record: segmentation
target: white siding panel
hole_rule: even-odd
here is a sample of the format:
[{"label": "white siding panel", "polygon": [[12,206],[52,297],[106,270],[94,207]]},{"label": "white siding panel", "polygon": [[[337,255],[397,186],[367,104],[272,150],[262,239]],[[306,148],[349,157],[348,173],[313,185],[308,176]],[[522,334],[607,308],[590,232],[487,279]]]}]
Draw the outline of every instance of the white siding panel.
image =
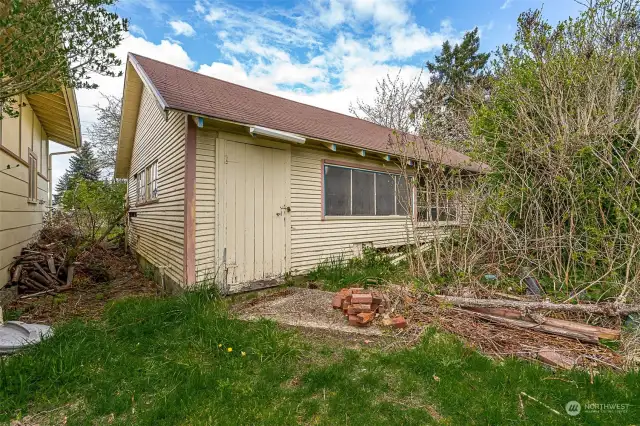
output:
[{"label": "white siding panel", "polygon": [[[131,246],[143,257],[157,267],[163,268],[168,277],[180,285],[184,280],[183,264],[184,260],[184,180],[186,131],[184,114],[173,111],[169,112],[168,121],[160,109],[153,95],[145,88],[142,94],[131,161],[128,192],[130,211],[135,213],[137,217],[130,218],[129,235]],[[137,206],[137,184],[135,175],[156,160],[158,161],[158,198],[156,202]]]},{"label": "white siding panel", "polygon": [[[371,166],[378,168],[385,166],[385,163],[371,159],[303,147],[293,146],[291,156],[291,269],[293,273],[308,271],[324,260],[333,256],[352,257],[359,252],[363,244],[371,244],[375,247],[387,247],[407,244],[409,236],[413,234],[410,218],[389,218],[361,219],[347,218],[343,219],[329,218],[322,220],[322,181],[323,175],[322,160],[330,160],[346,162],[363,167]],[[426,237],[432,230],[425,230]]]},{"label": "white siding panel", "polygon": [[199,128],[196,135],[196,185],[195,189],[196,197],[196,254],[196,272],[197,280],[212,279],[219,273],[219,263],[215,257],[215,202],[216,192],[215,169],[216,139],[218,135],[217,131],[205,128]]},{"label": "white siding panel", "polygon": [[[22,248],[31,242],[41,228],[46,207],[48,185],[46,180],[38,176],[37,187],[37,203],[28,202],[28,168],[25,164],[18,161],[6,152],[0,151],[0,208],[0,287],[4,286],[9,280],[9,270],[15,256],[19,255]],[[8,125],[3,129],[1,142],[4,148],[9,149],[17,155],[20,151],[19,146],[31,147],[33,127],[40,128],[40,123],[29,107],[22,108],[29,116],[19,128],[17,123],[21,122],[19,118],[12,119],[6,118],[2,121]],[[17,142],[20,134],[24,136],[21,143]],[[28,160],[28,153],[26,158],[22,158],[24,162]]]}]

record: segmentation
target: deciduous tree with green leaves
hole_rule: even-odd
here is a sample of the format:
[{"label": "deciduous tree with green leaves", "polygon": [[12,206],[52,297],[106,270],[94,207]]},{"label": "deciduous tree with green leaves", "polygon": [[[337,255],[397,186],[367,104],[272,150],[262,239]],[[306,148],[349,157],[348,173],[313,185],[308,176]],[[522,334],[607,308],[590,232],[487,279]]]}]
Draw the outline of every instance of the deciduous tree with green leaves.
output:
[{"label": "deciduous tree with green leaves", "polygon": [[74,181],[74,187],[64,192],[61,198],[61,205],[66,210],[72,212],[75,222],[82,234],[86,236],[90,242],[95,242],[99,235],[103,237],[110,233],[115,225],[120,222],[124,214],[124,207],[126,184],[121,182],[93,181],[79,178]]},{"label": "deciduous tree with green leaves", "polygon": [[8,0],[0,4],[0,100],[3,115],[17,116],[15,105],[17,96],[24,93],[45,92],[55,92],[63,86],[73,88],[96,88],[97,84],[90,79],[91,75],[120,76],[122,72],[113,70],[122,63],[111,50],[121,43],[123,32],[127,30],[127,22],[109,9],[117,0]]}]

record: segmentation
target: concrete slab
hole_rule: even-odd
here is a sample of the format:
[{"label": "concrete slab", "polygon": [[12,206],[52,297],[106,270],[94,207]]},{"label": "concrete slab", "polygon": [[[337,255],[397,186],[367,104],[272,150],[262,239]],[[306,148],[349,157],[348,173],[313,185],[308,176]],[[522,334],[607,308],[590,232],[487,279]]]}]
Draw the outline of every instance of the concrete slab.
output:
[{"label": "concrete slab", "polygon": [[239,319],[248,320],[256,320],[262,318],[267,318],[286,325],[311,329],[337,331],[346,333],[373,336],[382,336],[382,330],[374,325],[367,327],[359,327],[349,326],[346,319],[341,310],[333,310],[332,303],[334,293],[319,290],[291,287],[278,292],[259,297],[250,301],[238,304],[233,309]]}]

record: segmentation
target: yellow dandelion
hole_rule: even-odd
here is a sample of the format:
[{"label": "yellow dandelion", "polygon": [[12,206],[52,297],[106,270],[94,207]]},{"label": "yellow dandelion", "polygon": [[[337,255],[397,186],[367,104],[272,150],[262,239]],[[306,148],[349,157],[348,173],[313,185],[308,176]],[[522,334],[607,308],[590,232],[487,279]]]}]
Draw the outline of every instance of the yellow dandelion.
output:
[{"label": "yellow dandelion", "polygon": [[221,348],[222,346],[222,344],[218,344],[218,348]]},{"label": "yellow dandelion", "polygon": [[227,350],[227,352],[232,352],[233,349],[230,347],[228,347]]},{"label": "yellow dandelion", "polygon": [[244,356],[242,357],[246,356],[246,352],[242,351],[241,354],[241,356]]}]

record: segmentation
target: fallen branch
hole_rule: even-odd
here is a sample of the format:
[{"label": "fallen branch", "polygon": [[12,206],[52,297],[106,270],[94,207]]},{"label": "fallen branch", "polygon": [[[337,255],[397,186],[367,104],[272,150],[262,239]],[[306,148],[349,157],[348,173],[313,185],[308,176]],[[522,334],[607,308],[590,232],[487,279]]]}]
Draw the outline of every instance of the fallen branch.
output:
[{"label": "fallen branch", "polygon": [[580,312],[594,314],[600,314],[610,316],[627,315],[631,313],[640,312],[640,305],[616,304],[611,303],[585,304],[576,305],[572,304],[557,304],[549,302],[529,302],[498,299],[479,299],[439,295],[435,295],[437,299],[455,306],[466,307],[508,308],[512,308],[526,311],[533,310],[546,310],[556,312]]},{"label": "fallen branch", "polygon": [[475,308],[464,308],[472,311],[497,316],[528,321],[552,326],[582,333],[589,334],[595,334],[598,338],[612,340],[616,340],[620,338],[620,330],[613,329],[595,326],[587,324],[553,318],[547,318],[540,315],[526,315],[518,310],[502,308]]},{"label": "fallen branch", "polygon": [[542,324],[538,324],[526,321],[490,315],[471,311],[465,311],[483,319],[493,322],[510,326],[542,332],[594,344],[598,344],[599,340],[597,336],[593,334],[580,333],[575,331],[563,329],[561,328]]},{"label": "fallen branch", "polygon": [[26,295],[20,297],[20,299],[26,299],[38,297],[42,295],[48,294],[55,293],[55,289],[50,289],[42,291],[39,292]]}]

